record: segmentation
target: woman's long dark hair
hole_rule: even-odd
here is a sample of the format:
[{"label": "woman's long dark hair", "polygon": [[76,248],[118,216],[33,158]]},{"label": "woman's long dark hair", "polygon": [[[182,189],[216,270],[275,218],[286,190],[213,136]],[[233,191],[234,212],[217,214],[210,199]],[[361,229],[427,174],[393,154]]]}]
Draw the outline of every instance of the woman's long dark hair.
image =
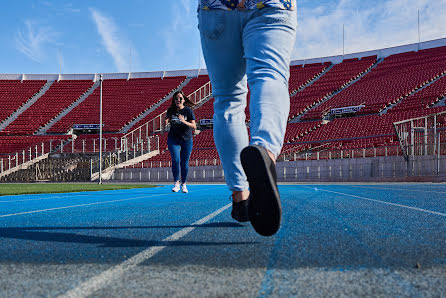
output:
[{"label": "woman's long dark hair", "polygon": [[170,117],[178,112],[177,107],[175,103],[176,96],[180,93],[183,97],[185,101],[183,106],[187,106],[191,108],[195,105],[190,101],[190,100],[184,93],[183,91],[178,91],[176,92],[175,92],[172,98],[171,104],[169,108],[167,110],[167,117],[170,118]]}]

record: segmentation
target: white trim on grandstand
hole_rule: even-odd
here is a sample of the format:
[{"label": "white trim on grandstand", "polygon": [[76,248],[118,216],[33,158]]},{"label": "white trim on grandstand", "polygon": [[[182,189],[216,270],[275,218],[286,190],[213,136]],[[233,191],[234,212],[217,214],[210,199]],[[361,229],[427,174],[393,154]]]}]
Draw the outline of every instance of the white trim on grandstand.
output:
[{"label": "white trim on grandstand", "polygon": [[[112,79],[123,79],[146,78],[157,78],[170,77],[183,76],[192,77],[204,74],[207,74],[207,70],[199,69],[195,69],[191,70],[183,70],[167,71],[145,72],[119,73],[107,73],[103,74],[103,80]],[[99,74],[0,74],[0,80],[50,80],[54,81],[67,80],[91,80],[95,82],[99,80]]]},{"label": "white trim on grandstand", "polygon": [[419,43],[415,43],[406,45],[391,47],[387,48],[356,53],[318,58],[299,60],[292,61],[291,65],[303,65],[308,64],[330,62],[334,64],[340,63],[346,59],[359,58],[377,55],[377,58],[384,58],[396,54],[421,50],[439,47],[446,46],[446,38],[442,38],[440,39],[432,40]]},{"label": "white trim on grandstand", "polygon": [[[334,64],[340,63],[345,59],[359,58],[376,55],[378,59],[380,58],[384,58],[391,55],[396,54],[421,50],[443,46],[446,46],[446,38],[444,38],[422,42],[369,51],[340,55],[326,57],[297,60],[292,61],[290,65],[303,65],[308,64],[330,62]],[[103,79],[120,79],[143,78],[171,77],[180,76],[185,76],[192,77],[207,74],[207,69],[191,69],[189,70],[179,70],[167,71],[145,72],[117,73],[107,73],[103,74]],[[58,80],[86,80],[99,81],[99,74],[0,74],[0,80]]]}]

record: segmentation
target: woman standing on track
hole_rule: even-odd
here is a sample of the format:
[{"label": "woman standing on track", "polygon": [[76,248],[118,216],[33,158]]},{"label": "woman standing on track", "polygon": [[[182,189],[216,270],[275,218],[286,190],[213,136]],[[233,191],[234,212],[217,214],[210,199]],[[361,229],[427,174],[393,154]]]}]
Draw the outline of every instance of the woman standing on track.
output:
[{"label": "woman standing on track", "polygon": [[[184,194],[188,192],[186,185],[189,165],[189,160],[192,150],[193,145],[192,130],[196,128],[195,116],[192,110],[193,104],[182,91],[178,91],[173,94],[171,106],[168,108],[166,116],[166,125],[170,122],[170,128],[168,136],[168,147],[172,160],[172,171],[175,183],[175,184],[171,191],[178,192],[180,189]],[[180,168],[181,170],[181,185],[180,182]]]}]

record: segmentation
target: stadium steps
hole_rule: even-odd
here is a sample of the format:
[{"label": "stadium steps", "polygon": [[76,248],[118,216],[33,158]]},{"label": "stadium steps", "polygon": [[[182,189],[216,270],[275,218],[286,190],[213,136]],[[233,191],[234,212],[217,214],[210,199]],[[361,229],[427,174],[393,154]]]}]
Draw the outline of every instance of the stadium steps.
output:
[{"label": "stadium steps", "polygon": [[132,120],[120,129],[119,133],[126,133],[138,122],[143,119],[162,104],[173,96],[174,93],[180,90],[189,83],[189,81],[193,78],[191,77],[187,77],[180,85],[168,94],[162,99],[157,103],[142,113],[137,117]]},{"label": "stadium steps", "polygon": [[33,96],[22,106],[16,111],[12,114],[0,124],[0,132],[4,129],[11,123],[20,115],[27,109],[37,101],[51,86],[55,81],[47,81],[47,83],[40,89],[38,93]]},{"label": "stadium steps", "polygon": [[0,175],[0,181],[5,182],[46,182],[50,181],[57,182],[89,181],[91,176],[90,167],[90,158],[87,156],[82,156],[67,154],[61,154],[46,154],[37,159],[35,159],[25,166],[25,165],[17,169],[10,169],[14,171]]},{"label": "stadium steps", "polygon": [[39,174],[35,176],[37,181],[55,181],[59,182],[72,181],[87,181],[91,178],[90,164],[91,164],[89,156],[82,156],[67,154],[52,154],[49,159],[35,165],[35,172]]},{"label": "stadium steps", "polygon": [[2,172],[0,172],[0,181],[9,181],[8,177],[21,170],[25,170],[32,167],[35,164],[39,162],[48,158],[49,154],[49,153],[42,155],[29,161],[12,168]]},{"label": "stadium steps", "polygon": [[96,88],[100,86],[100,81],[97,81],[87,92],[82,95],[75,101],[69,106],[54,118],[45,125],[39,128],[37,132],[34,134],[39,135],[45,135],[50,128],[61,119],[70,112],[77,106],[84,101],[87,97],[93,93]]},{"label": "stadium steps", "polygon": [[316,76],[306,84],[305,84],[290,94],[290,98],[291,97],[297,94],[297,93],[302,91],[306,88],[310,86],[326,73],[332,68],[334,67],[334,64],[332,64],[323,70]]},{"label": "stadium steps", "polygon": [[[389,110],[398,105],[405,99],[421,91],[427,87],[433,84],[442,78],[446,76],[446,71],[445,73],[437,77],[431,81],[425,84],[421,87],[413,91],[406,96],[403,97],[399,99],[396,103],[392,104],[379,113],[381,114],[380,115],[386,114]],[[446,96],[434,105],[431,107],[436,107],[441,106],[441,102],[443,101],[443,105],[446,98]]]},{"label": "stadium steps", "polygon": [[[124,168],[127,167],[138,164],[150,158],[159,154],[160,152],[159,150],[155,150],[150,152],[128,160],[112,166],[104,169],[102,171],[102,180],[110,180],[112,177],[116,169]],[[96,173],[92,173],[90,180],[93,181],[99,180],[99,172],[94,172]]]},{"label": "stadium steps", "polygon": [[[309,82],[297,90],[291,93],[290,96],[291,97],[302,91],[308,87],[312,85],[324,75],[333,68],[335,64],[331,64],[330,66],[325,69],[318,75]],[[305,114],[302,114],[296,117],[287,122],[290,123],[295,123],[300,122],[300,118]]]},{"label": "stadium steps", "polygon": [[321,102],[317,103],[311,107],[312,108],[290,120],[288,123],[296,123],[301,121],[302,117],[309,111],[314,108],[315,108],[331,99],[332,98],[339,93],[343,91],[358,81],[366,75],[371,71],[385,59],[381,58],[380,58],[366,71],[359,76],[358,78],[354,79],[349,82],[343,87],[341,89],[334,92],[323,100]]}]

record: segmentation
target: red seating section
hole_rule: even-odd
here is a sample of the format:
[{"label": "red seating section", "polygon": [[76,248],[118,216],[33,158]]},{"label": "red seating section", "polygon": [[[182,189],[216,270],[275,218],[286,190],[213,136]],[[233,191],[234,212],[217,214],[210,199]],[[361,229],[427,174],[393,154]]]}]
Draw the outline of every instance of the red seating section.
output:
[{"label": "red seating section", "polygon": [[442,98],[446,97],[446,75],[431,84],[420,91],[404,99],[394,107],[389,109],[388,113],[407,112],[424,110],[426,114],[430,113],[426,110],[430,107],[434,105]]},{"label": "red seating section", "polygon": [[313,64],[299,65],[292,66],[290,67],[289,90],[289,94],[297,90],[318,76],[324,70],[330,65],[330,61],[325,63],[317,63]]},{"label": "red seating section", "polygon": [[26,135],[33,134],[39,127],[44,125],[55,117],[83,94],[93,85],[93,81],[79,80],[68,80],[64,81],[54,82],[48,90],[32,105],[21,114],[9,125],[1,132],[13,135]]},{"label": "red seating section", "polygon": [[305,135],[310,133],[314,130],[320,127],[321,127],[322,123],[321,121],[308,121],[310,122],[289,123],[286,130],[284,141],[286,143],[294,142],[301,138]]},{"label": "red seating section", "polygon": [[194,114],[197,120],[202,119],[212,119],[213,117],[214,110],[213,108],[214,98],[211,98],[201,106],[195,109],[194,110]]},{"label": "red seating section", "polygon": [[[158,102],[181,84],[185,77],[180,77],[150,78],[125,80],[123,79],[109,79],[103,81],[103,117],[104,131],[111,132],[115,132],[119,130],[133,119]],[[66,132],[75,124],[90,124],[99,123],[99,112],[100,88],[97,88],[90,96],[53,126],[48,132]]]},{"label": "red seating section", "polygon": [[196,148],[215,148],[215,145],[213,135],[213,130],[204,130],[194,137],[194,141],[193,139],[195,149]]},{"label": "red seating section", "polygon": [[446,47],[443,47],[415,52],[411,52],[393,55],[386,58],[375,68],[354,84],[315,109],[304,118],[309,119],[320,118],[320,115],[331,108],[343,107],[362,104],[365,104],[365,108],[361,110],[361,114],[377,113],[389,106],[395,103],[415,90],[446,71]]},{"label": "red seating section", "polygon": [[324,125],[322,125],[315,129],[310,133],[299,138],[299,142],[313,142],[318,141],[327,142],[331,140],[339,140],[353,138],[358,138],[370,136],[394,135],[393,125],[392,127],[393,119],[384,114],[384,116],[372,115],[373,116],[368,116],[348,118],[342,118],[331,121]]},{"label": "red seating section", "polygon": [[[340,90],[350,82],[357,78],[373,65],[376,60],[376,56],[365,57],[360,60],[354,59],[348,59],[339,64],[334,65],[331,69],[314,83],[291,98],[290,118],[300,115],[324,100],[335,92]],[[329,110],[329,106],[321,105],[307,113],[304,117],[304,119],[321,119],[323,114]]]},{"label": "red seating section", "polygon": [[46,82],[41,80],[36,81],[32,80],[28,81],[10,80],[0,80],[0,123],[2,122],[18,109],[44,86]]}]

